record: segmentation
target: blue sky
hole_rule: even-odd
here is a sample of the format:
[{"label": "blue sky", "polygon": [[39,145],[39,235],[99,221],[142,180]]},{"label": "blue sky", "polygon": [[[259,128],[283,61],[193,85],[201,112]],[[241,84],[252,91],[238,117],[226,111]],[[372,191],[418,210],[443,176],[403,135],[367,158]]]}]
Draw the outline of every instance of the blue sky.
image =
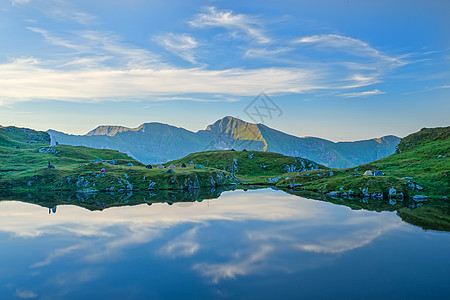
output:
[{"label": "blue sky", "polygon": [[40,130],[54,129],[82,135],[102,123],[135,127],[145,122],[163,122],[196,131],[229,114],[248,121],[261,120],[245,111],[246,106],[259,107],[253,99],[264,91],[281,111],[262,121],[270,127],[299,136],[317,136],[337,141],[364,139],[390,134],[404,136],[421,128],[450,125],[450,1],[339,1],[195,1],[35,0],[0,0],[0,124],[34,128]]}]

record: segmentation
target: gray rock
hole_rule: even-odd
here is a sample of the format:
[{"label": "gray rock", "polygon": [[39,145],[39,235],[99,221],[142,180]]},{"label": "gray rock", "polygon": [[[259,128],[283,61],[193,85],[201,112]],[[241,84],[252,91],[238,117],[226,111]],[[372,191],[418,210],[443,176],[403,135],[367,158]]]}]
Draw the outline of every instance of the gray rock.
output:
[{"label": "gray rock", "polygon": [[397,194],[397,193],[396,189],[392,187],[389,191],[389,196],[392,196]]},{"label": "gray rock", "polygon": [[339,193],[337,191],[333,191],[326,194],[329,196],[335,198],[339,197]]},{"label": "gray rock", "polygon": [[289,189],[294,189],[298,187],[302,186],[302,184],[296,183],[291,183],[289,187],[291,188]]},{"label": "gray rock", "polygon": [[376,192],[372,193],[371,197],[376,200],[382,200],[383,198],[383,193],[379,193]]},{"label": "gray rock", "polygon": [[270,183],[274,183],[278,182],[281,178],[282,177],[276,177],[272,178],[269,178],[268,181]]}]

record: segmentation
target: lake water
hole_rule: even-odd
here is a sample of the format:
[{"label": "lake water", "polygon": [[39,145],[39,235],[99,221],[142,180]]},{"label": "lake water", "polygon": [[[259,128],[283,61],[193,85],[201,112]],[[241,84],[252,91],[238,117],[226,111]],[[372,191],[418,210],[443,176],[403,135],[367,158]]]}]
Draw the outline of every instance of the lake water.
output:
[{"label": "lake water", "polygon": [[72,205],[57,206],[55,213],[44,207],[17,201],[0,201],[0,299],[341,299],[448,299],[450,292],[450,234],[446,232],[427,231],[404,222],[393,212],[372,212],[299,197],[270,189],[224,192],[218,199],[192,202],[115,207],[99,211],[91,211]]}]

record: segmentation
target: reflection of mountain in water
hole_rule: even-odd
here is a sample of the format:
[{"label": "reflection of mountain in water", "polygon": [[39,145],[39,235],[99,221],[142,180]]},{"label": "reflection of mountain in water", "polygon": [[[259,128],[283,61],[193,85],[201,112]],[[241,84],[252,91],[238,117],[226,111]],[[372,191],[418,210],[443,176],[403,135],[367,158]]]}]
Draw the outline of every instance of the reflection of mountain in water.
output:
[{"label": "reflection of mountain in water", "polygon": [[[89,210],[102,210],[111,207],[132,206],[142,204],[165,203],[179,207],[190,207],[196,202],[219,198],[224,191],[242,190],[246,191],[250,189],[262,189],[267,187],[241,186],[234,186],[230,187],[204,188],[184,190],[157,190],[122,193],[78,193],[74,192],[30,193],[22,193],[4,192],[0,193],[0,201],[9,201],[13,200],[35,204],[49,209],[49,213],[56,213],[57,205],[73,205],[85,208]],[[396,211],[403,220],[414,225],[427,229],[450,231],[450,224],[440,216],[447,213],[448,206],[441,206],[437,205],[433,206],[421,207],[423,203],[415,203],[414,201],[392,202],[388,202],[370,199],[350,198],[343,199],[341,198],[334,199],[321,194],[309,192],[289,190],[284,190],[286,193],[300,197],[305,198],[329,202],[339,205],[346,206],[354,210],[387,211]],[[421,218],[421,209],[427,210],[432,209],[433,213],[428,213],[425,218]],[[420,211],[418,219],[414,214]]]}]

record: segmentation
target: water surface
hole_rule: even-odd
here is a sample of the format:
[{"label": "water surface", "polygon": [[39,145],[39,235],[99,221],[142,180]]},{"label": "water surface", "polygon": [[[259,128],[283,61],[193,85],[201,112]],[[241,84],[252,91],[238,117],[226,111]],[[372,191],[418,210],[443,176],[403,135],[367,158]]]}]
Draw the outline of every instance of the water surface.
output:
[{"label": "water surface", "polygon": [[109,208],[102,211],[91,211],[72,205],[56,206],[56,212],[37,205],[15,201],[0,201],[0,249],[2,256],[0,264],[0,299],[228,299],[423,299],[427,298],[446,299],[450,293],[450,233],[427,231],[404,222],[393,212],[372,212],[289,195],[281,191],[265,189],[261,190],[224,192],[218,199],[199,202],[159,203]]}]

